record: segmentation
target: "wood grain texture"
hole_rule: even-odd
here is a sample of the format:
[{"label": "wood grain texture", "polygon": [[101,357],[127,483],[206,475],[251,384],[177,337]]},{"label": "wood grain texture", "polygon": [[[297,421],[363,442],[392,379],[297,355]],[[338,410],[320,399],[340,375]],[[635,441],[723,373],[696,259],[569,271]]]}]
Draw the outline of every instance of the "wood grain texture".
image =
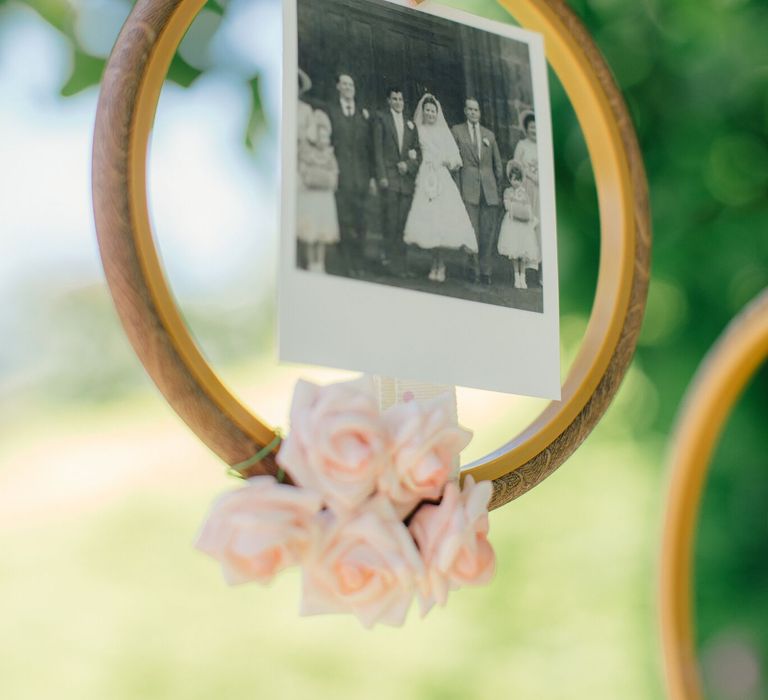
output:
[{"label": "wood grain texture", "polygon": [[[182,359],[176,340],[162,319],[151,293],[137,250],[132,202],[134,196],[130,152],[137,115],[137,98],[146,77],[150,57],[159,36],[183,0],[141,0],[135,7],[121,32],[103,77],[97,112],[93,148],[93,199],[97,235],[106,277],[124,328],[140,360],[168,402],[193,431],[217,454],[230,464],[243,462],[264,447],[242,431],[210,397]],[[278,473],[273,457],[268,457],[252,473]]]},{"label": "wood grain texture", "polygon": [[[105,272],[121,320],[137,354],[168,402],[191,428],[218,455],[230,465],[246,460],[266,445],[272,432],[251,415],[260,432],[249,429],[229,404],[242,408],[232,395],[230,402],[215,396],[185,348],[194,343],[186,330],[170,322],[167,309],[172,300],[157,297],[161,292],[139,249],[145,204],[139,204],[146,195],[137,191],[137,182],[144,183],[135,171],[135,150],[146,149],[146,134],[137,129],[140,99],[153,70],[151,57],[174,15],[188,0],[139,0],[119,37],[104,77],[97,115],[93,159],[93,191],[96,225]],[[621,136],[634,191],[635,261],[628,309],[607,369],[576,418],[539,453],[509,473],[494,480],[493,509],[527,492],[562,465],[597,424],[616,392],[633,356],[645,306],[650,262],[651,238],[646,179],[638,145],[623,99],[603,59],[582,24],[562,0],[537,0],[556,12],[564,27],[577,39],[608,101]],[[277,472],[277,466],[271,456],[248,474]]]},{"label": "wood grain texture", "polygon": [[727,421],[748,384],[760,367],[768,358],[768,289],[766,289],[731,322],[701,364],[686,393],[670,444],[669,470],[662,544],[661,548],[658,615],[664,659],[667,695],[670,700],[700,700],[706,695],[700,676],[695,645],[693,605],[693,553],[700,508],[710,464]]},{"label": "wood grain texture", "polygon": [[612,355],[609,365],[596,390],[575,419],[549,446],[517,469],[495,480],[491,508],[495,509],[523,495],[549,476],[569,458],[591,432],[606,411],[617,391],[633,358],[644,315],[650,276],[652,239],[650,209],[646,174],[641,152],[626,104],[607,64],[584,26],[563,0],[548,0],[547,5],[555,11],[565,27],[578,41],[608,100],[619,130],[629,165],[634,194],[634,219],[637,233],[635,241],[635,262],[628,309],[617,345]]}]

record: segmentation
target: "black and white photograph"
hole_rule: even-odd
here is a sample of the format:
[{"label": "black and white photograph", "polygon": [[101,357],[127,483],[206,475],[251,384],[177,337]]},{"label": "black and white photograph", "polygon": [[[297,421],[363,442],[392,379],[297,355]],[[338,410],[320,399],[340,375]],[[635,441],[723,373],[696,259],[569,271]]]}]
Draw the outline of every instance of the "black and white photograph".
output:
[{"label": "black and white photograph", "polygon": [[418,14],[382,1],[300,0],[298,4],[299,59],[298,92],[297,264],[304,269],[539,312],[543,310],[541,281],[542,271],[536,124],[528,45],[439,18]]},{"label": "black and white photograph", "polygon": [[[318,303],[315,291],[329,303],[307,321],[321,334],[351,333],[374,314],[375,323],[409,327],[418,324],[444,328],[436,345],[427,341],[424,354],[443,346],[446,329],[461,333],[464,315],[487,318],[488,328],[478,327],[481,339],[515,342],[519,352],[498,352],[507,359],[536,344],[519,337],[533,332],[526,326],[555,328],[552,353],[558,355],[555,206],[547,76],[541,36],[450,9],[428,0],[416,9],[398,0],[286,0],[286,34],[283,164],[283,234],[288,240],[283,256],[281,294],[295,298],[287,320],[281,300],[281,324],[299,326],[295,318]],[[392,352],[379,368],[368,351],[354,366],[372,371],[394,371]],[[321,352],[319,357],[300,356],[295,359],[341,366],[341,361]],[[515,339],[492,328],[498,321],[519,327]],[[517,315],[493,322],[492,307],[515,311]],[[403,322],[419,306],[429,306],[428,316]],[[445,372],[436,378],[457,382]],[[304,301],[292,280],[304,288]],[[457,372],[468,380],[474,372]],[[376,296],[373,306],[363,299]]]}]

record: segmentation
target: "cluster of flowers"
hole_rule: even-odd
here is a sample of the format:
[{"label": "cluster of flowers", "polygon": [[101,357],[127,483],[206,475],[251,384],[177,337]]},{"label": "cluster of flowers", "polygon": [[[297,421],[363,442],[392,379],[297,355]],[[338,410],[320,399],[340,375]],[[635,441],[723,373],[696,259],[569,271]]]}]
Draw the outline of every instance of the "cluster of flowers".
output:
[{"label": "cluster of flowers", "polygon": [[493,575],[496,557],[487,539],[491,482],[476,483],[468,476],[461,491],[454,476],[458,456],[472,435],[457,424],[448,397],[400,404],[380,413],[371,380],[364,379],[321,387],[301,380],[296,386],[291,411],[291,429],[276,458],[295,485],[282,484],[269,475],[250,478],[246,486],[217,499],[198,539],[196,547],[220,561],[227,583],[268,582],[282,569],[297,564],[303,567],[302,615],[345,612],[355,614],[366,628],[378,623],[401,625],[415,596],[424,615],[436,604],[444,604],[451,589],[487,583]]}]

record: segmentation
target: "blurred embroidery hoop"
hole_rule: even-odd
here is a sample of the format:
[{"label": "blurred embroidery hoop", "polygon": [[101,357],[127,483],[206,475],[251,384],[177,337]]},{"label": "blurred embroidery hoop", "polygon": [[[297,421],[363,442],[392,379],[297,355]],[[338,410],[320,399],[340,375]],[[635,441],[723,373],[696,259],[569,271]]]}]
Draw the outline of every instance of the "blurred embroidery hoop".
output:
[{"label": "blurred embroidery hoop", "polygon": [[[240,402],[210,367],[186,327],[166,279],[154,243],[147,203],[146,174],[147,148],[160,93],[171,60],[188,27],[204,5],[204,0],[140,0],[134,7],[119,36],[103,77],[95,127],[93,161],[93,192],[96,228],[106,276],[122,321],[134,349],[166,399],[188,425],[214,452],[230,465],[243,462],[274,440],[275,432]],[[582,345],[562,388],[562,401],[552,402],[532,424],[498,450],[464,468],[463,474],[495,481],[491,508],[499,507],[533,488],[562,464],[595,427],[616,392],[633,356],[645,306],[649,273],[651,240],[647,186],[642,159],[626,106],[608,68],[586,29],[562,0],[498,0],[522,27],[544,34],[547,58],[572,102],[585,137],[595,176],[600,214],[601,256],[595,301]],[[273,454],[261,462],[259,472],[277,473]]]},{"label": "blurred embroidery hoop", "polygon": [[669,482],[663,534],[660,585],[660,622],[668,698],[672,700],[699,700],[704,697],[698,670],[693,640],[691,595],[692,579],[691,573],[693,542],[699,508],[708,467],[719,437],[734,406],[758,368],[768,357],[768,289],[734,319],[700,366],[686,397],[672,442]]}]

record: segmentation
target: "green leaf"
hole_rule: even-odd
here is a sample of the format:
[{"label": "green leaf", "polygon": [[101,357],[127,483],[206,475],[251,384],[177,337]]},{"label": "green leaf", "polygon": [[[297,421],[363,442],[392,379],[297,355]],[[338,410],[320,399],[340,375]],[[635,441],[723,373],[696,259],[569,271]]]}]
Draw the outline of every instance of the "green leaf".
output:
[{"label": "green leaf", "polygon": [[245,136],[245,144],[248,149],[252,151],[256,149],[260,138],[266,128],[266,122],[260,90],[260,78],[257,76],[252,79],[248,83],[251,89],[251,108]]},{"label": "green leaf", "polygon": [[76,18],[76,13],[73,6],[65,0],[25,0],[25,4],[37,12],[44,20],[67,36],[74,44],[74,26]]},{"label": "green leaf", "polygon": [[105,65],[105,60],[103,59],[91,56],[75,48],[74,53],[73,67],[70,76],[62,88],[60,92],[62,96],[66,97],[74,95],[89,87],[99,84]]},{"label": "green leaf", "polygon": [[211,11],[218,15],[223,16],[225,12],[225,4],[217,1],[218,0],[208,0],[205,5],[204,9]]},{"label": "green leaf", "polygon": [[167,75],[166,79],[171,81],[185,88],[189,87],[201,74],[202,72],[185,61],[177,53],[173,59]]}]

